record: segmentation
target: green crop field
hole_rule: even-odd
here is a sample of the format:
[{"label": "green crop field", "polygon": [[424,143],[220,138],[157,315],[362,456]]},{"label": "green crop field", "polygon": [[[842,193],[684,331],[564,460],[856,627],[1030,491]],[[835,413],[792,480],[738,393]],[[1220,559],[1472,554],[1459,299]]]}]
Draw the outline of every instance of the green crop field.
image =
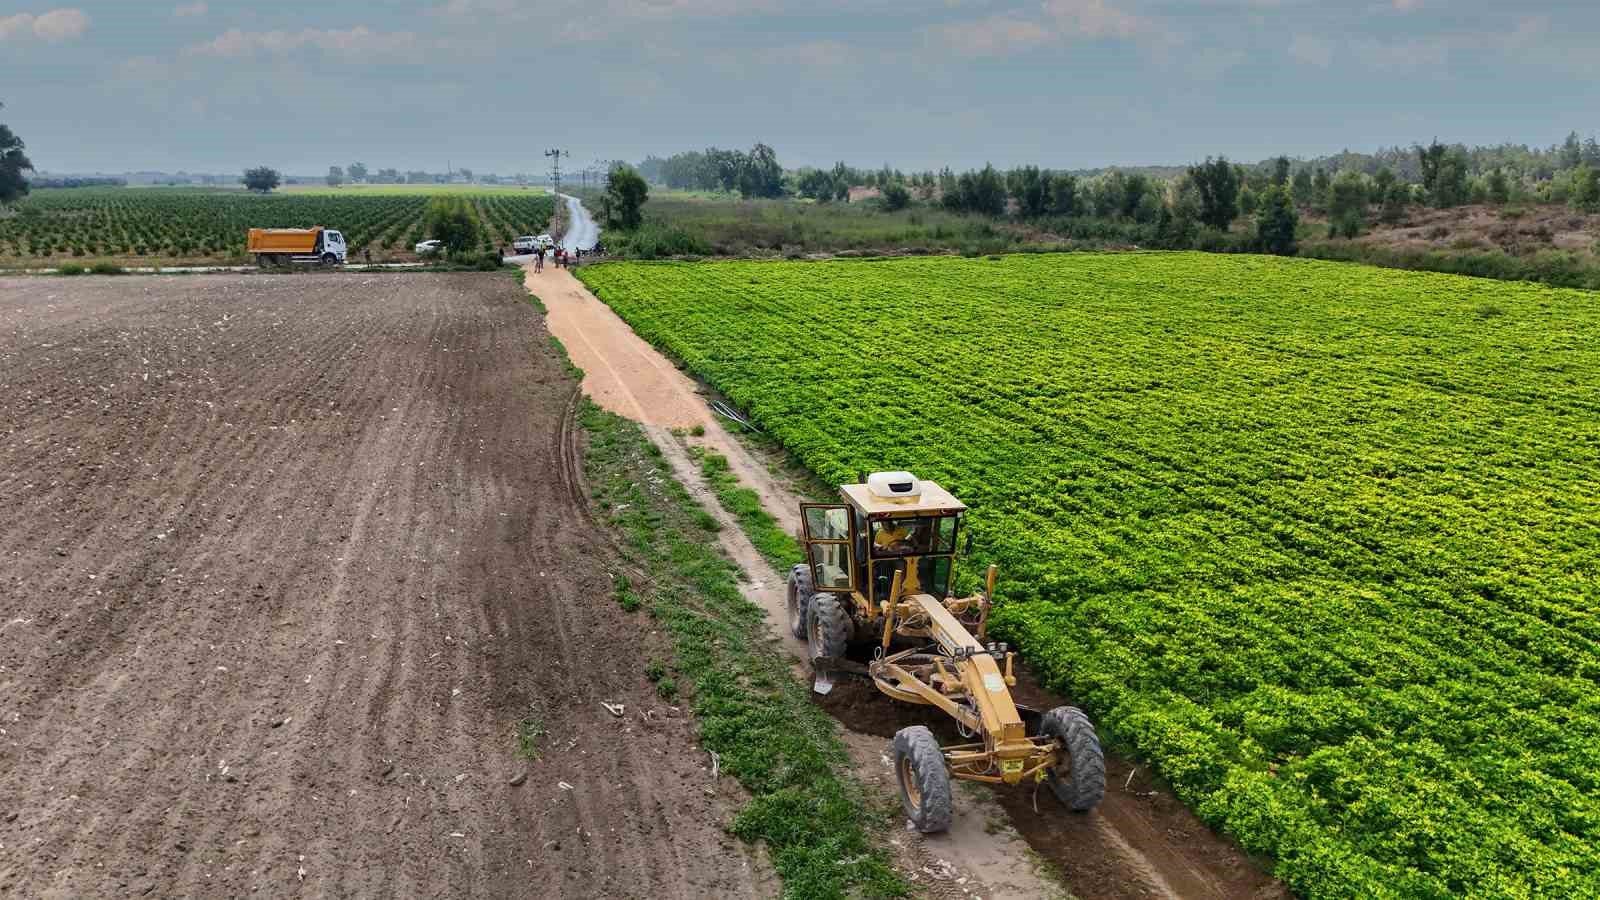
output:
[{"label": "green crop field", "polygon": [[1313,897],[1600,897],[1600,294],[1305,260],[1194,254],[1064,254],[826,262],[624,263],[581,269],[579,275],[640,332],[726,393],[824,479],[844,482],[864,470],[905,468],[945,483],[973,505],[979,560],[1002,565],[998,630],[1019,644],[1041,677],[1088,707],[1106,729],[1158,769],[1197,813],[1276,861],[1276,872],[1296,893]]},{"label": "green crop field", "polygon": [[[422,220],[430,196],[439,192],[359,193],[290,192],[261,195],[226,189],[77,188],[39,190],[19,202],[14,213],[0,218],[0,266],[50,266],[61,262],[109,259],[137,262],[244,262],[246,234],[250,227],[304,227],[322,225],[343,231],[353,253],[369,248],[375,259],[410,259],[416,243],[424,238]],[[553,210],[553,197],[546,193],[501,191],[481,194],[450,193],[468,203],[484,227],[483,250],[510,243],[514,236],[542,231]]]}]

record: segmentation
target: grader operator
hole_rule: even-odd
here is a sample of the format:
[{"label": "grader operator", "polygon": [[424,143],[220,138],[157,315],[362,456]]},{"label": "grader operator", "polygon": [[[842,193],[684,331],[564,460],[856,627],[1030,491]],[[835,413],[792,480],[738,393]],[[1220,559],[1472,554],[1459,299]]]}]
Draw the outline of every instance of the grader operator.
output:
[{"label": "grader operator", "polygon": [[[794,567],[787,580],[788,625],[794,636],[807,642],[818,694],[832,692],[837,674],[864,675],[883,693],[899,701],[934,706],[950,716],[963,742],[941,747],[927,726],[902,728],[893,739],[893,757],[906,815],[921,832],[944,831],[952,819],[951,777],[1013,786],[1026,781],[1048,784],[1061,802],[1076,812],[1097,807],[1104,794],[1104,757],[1092,725],[1083,711],[1065,705],[1042,714],[1017,705],[1012,698],[1014,655],[1005,645],[987,641],[987,625],[998,569],[988,566],[984,590],[966,598],[953,597],[958,545],[968,507],[939,485],[904,472],[882,472],[840,488],[840,503],[801,504],[806,562]],[[851,658],[851,651],[870,643],[865,666]]]}]

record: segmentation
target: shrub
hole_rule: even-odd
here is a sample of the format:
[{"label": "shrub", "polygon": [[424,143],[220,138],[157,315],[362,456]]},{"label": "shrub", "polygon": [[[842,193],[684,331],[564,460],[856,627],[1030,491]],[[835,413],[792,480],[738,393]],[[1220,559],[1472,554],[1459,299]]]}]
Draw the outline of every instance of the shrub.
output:
[{"label": "shrub", "polygon": [[107,262],[97,262],[89,270],[92,274],[103,275],[119,275],[126,274],[126,270],[122,266]]},{"label": "shrub", "polygon": [[84,274],[86,270],[82,265],[74,262],[68,262],[57,267],[57,274],[64,276],[75,276]]}]

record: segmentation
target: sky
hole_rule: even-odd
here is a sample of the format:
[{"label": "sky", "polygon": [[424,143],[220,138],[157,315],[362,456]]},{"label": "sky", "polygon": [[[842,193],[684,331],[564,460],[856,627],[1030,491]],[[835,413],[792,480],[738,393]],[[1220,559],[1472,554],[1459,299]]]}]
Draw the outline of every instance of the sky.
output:
[{"label": "sky", "polygon": [[916,169],[1033,163],[1052,168],[1189,163],[1214,153],[1249,162],[1280,153],[1308,156],[1429,141],[1553,144],[1570,131],[1600,133],[1600,3],[1595,0],[961,0],[274,0],[77,0],[0,0],[0,118],[22,137],[39,169],[58,172],[158,170],[231,173],[259,163],[302,175],[359,160],[372,167],[442,171],[447,165],[503,174],[545,171],[544,149],[565,148],[576,163],[766,142],[786,166],[852,164]]}]

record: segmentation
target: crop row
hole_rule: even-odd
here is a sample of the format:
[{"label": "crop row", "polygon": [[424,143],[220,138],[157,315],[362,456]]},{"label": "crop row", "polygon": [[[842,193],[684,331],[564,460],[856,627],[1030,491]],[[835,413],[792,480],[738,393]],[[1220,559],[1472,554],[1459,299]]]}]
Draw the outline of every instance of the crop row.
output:
[{"label": "crop row", "polygon": [[[107,189],[40,190],[19,203],[16,213],[0,219],[0,259],[47,260],[53,257],[154,257],[184,259],[242,258],[249,227],[306,227],[321,225],[341,229],[353,251],[371,250],[375,254],[406,253],[423,238],[427,196],[392,195],[352,196],[280,194],[261,196],[235,191]],[[509,243],[516,235],[541,232],[553,211],[553,199],[543,194],[466,197],[481,223],[483,250]]]},{"label": "crop row", "polygon": [[980,556],[1002,564],[1002,603],[995,620],[1048,682],[1083,703],[1167,777],[1181,798],[1252,851],[1275,856],[1278,876],[1306,897],[1600,896],[1600,465],[1600,297],[1575,291],[1303,261],[1191,254],[1073,255],[814,263],[611,264],[579,274],[636,329],[739,403],[825,480],[843,481],[864,470],[905,468],[942,481],[971,503]]}]

